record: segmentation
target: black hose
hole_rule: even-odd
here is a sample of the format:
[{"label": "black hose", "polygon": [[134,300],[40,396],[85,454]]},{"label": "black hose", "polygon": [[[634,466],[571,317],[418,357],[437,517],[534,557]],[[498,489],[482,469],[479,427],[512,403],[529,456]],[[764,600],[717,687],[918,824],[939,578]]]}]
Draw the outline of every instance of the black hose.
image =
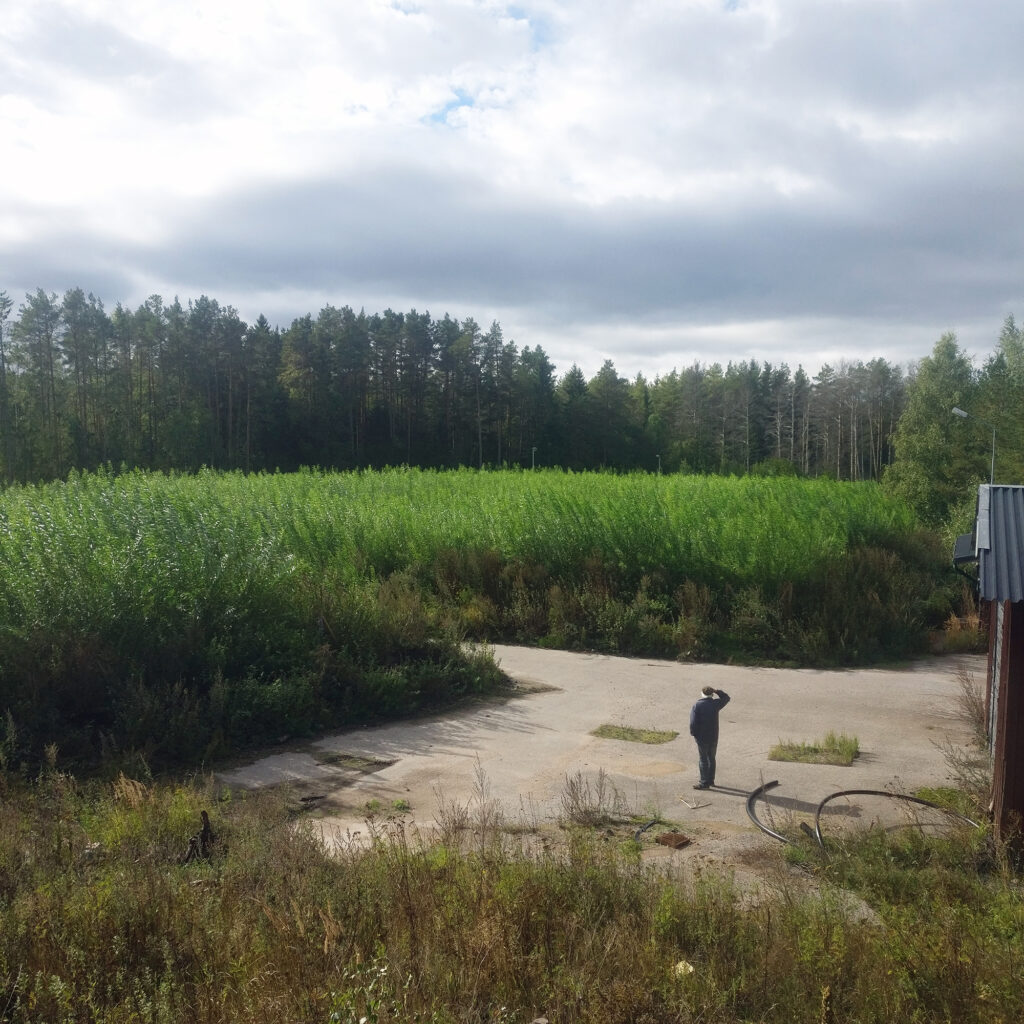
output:
[{"label": "black hose", "polygon": [[763,824],[757,817],[754,811],[754,805],[758,797],[763,795],[770,789],[779,785],[778,779],[763,784],[749,794],[746,804],[747,813],[752,822],[762,831],[768,835],[784,843],[791,842],[786,837]]},{"label": "black hose", "polygon": [[876,790],[860,789],[851,789],[839,791],[828,796],[821,801],[815,813],[814,830],[814,835],[821,849],[825,851],[824,841],[820,828],[820,819],[822,811],[826,804],[835,799],[846,796],[859,795],[879,796],[917,804],[941,811],[948,816],[959,820],[976,828],[980,828],[979,824],[966,816],[924,799],[909,795]]},{"label": "black hose", "polygon": [[634,835],[634,840],[639,842],[641,834],[652,827],[653,825],[657,824],[659,819],[653,819],[637,829]]}]

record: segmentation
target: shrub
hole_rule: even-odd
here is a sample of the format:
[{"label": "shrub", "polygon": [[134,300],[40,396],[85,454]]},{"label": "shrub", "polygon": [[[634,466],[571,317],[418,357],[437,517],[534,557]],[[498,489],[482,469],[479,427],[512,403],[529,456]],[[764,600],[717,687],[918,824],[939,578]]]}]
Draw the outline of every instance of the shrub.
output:
[{"label": "shrub", "polygon": [[402,713],[470,691],[457,670],[448,689],[442,674],[460,663],[459,639],[507,640],[644,655],[845,664],[903,656],[925,649],[927,636],[962,604],[935,538],[918,531],[908,510],[872,485],[775,477],[732,479],[682,476],[393,470],[378,473],[262,475],[202,472],[191,477],[140,473],[76,475],[64,483],[8,488],[0,497],[0,708],[15,724],[0,746],[7,760],[40,762],[45,743],[56,742],[67,756],[91,760],[102,747],[170,762],[371,716]]}]

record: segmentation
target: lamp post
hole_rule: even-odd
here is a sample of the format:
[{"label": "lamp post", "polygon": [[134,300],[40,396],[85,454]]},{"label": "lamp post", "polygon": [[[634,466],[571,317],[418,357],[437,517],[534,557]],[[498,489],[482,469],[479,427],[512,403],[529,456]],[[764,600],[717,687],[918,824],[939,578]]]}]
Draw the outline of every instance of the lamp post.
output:
[{"label": "lamp post", "polygon": [[[994,485],[994,472],[996,445],[996,428],[991,424],[977,416],[973,416],[980,423],[992,430],[992,443],[990,473],[990,485]],[[970,414],[958,407],[953,407],[952,413],[961,418],[971,418]]]},{"label": "lamp post", "polygon": [[535,455],[537,448],[536,446],[531,446],[531,469],[535,469]]},{"label": "lamp post", "polygon": [[656,455],[657,461],[657,472],[660,476],[661,472],[661,458],[660,453]]}]

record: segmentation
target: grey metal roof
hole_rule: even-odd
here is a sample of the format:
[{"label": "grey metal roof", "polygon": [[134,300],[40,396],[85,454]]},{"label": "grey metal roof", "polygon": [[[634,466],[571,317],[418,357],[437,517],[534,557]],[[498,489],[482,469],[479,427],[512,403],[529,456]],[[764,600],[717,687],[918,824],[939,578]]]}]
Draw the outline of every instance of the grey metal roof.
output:
[{"label": "grey metal roof", "polygon": [[979,564],[979,593],[981,598],[988,600],[1019,602],[1024,600],[1024,485],[980,485],[978,497],[978,513],[975,534],[975,542]]}]

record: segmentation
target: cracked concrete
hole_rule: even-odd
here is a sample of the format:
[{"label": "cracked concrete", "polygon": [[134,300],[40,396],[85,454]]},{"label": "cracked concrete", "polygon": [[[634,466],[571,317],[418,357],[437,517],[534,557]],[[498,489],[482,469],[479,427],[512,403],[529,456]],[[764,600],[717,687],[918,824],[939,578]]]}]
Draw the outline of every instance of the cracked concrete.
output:
[{"label": "cracked concrete", "polygon": [[[481,783],[507,818],[530,826],[557,820],[568,775],[594,781],[602,771],[632,813],[663,817],[695,837],[727,836],[753,829],[746,814],[746,795],[763,782],[779,779],[765,813],[778,825],[811,815],[821,799],[839,789],[862,788],[911,792],[922,785],[945,785],[950,777],[939,743],[968,744],[971,732],[960,716],[958,670],[964,667],[980,679],[984,674],[984,657],[928,659],[903,667],[827,671],[733,667],[497,646],[494,656],[522,689],[506,701],[482,703],[429,717],[325,736],[299,749],[275,754],[218,774],[222,782],[234,787],[254,788],[285,783],[319,810],[325,833],[341,836],[363,830],[368,805],[385,811],[398,805],[409,825],[426,832],[434,826],[440,805],[479,802]],[[696,751],[688,732],[688,712],[704,683],[727,691],[733,700],[722,712],[716,789],[695,794]],[[850,768],[768,761],[769,748],[781,739],[813,741],[831,730],[858,736],[862,753]],[[605,723],[680,732],[666,744],[650,745],[593,737],[591,731]],[[868,804],[851,802],[833,811],[867,822],[876,812]]]}]

